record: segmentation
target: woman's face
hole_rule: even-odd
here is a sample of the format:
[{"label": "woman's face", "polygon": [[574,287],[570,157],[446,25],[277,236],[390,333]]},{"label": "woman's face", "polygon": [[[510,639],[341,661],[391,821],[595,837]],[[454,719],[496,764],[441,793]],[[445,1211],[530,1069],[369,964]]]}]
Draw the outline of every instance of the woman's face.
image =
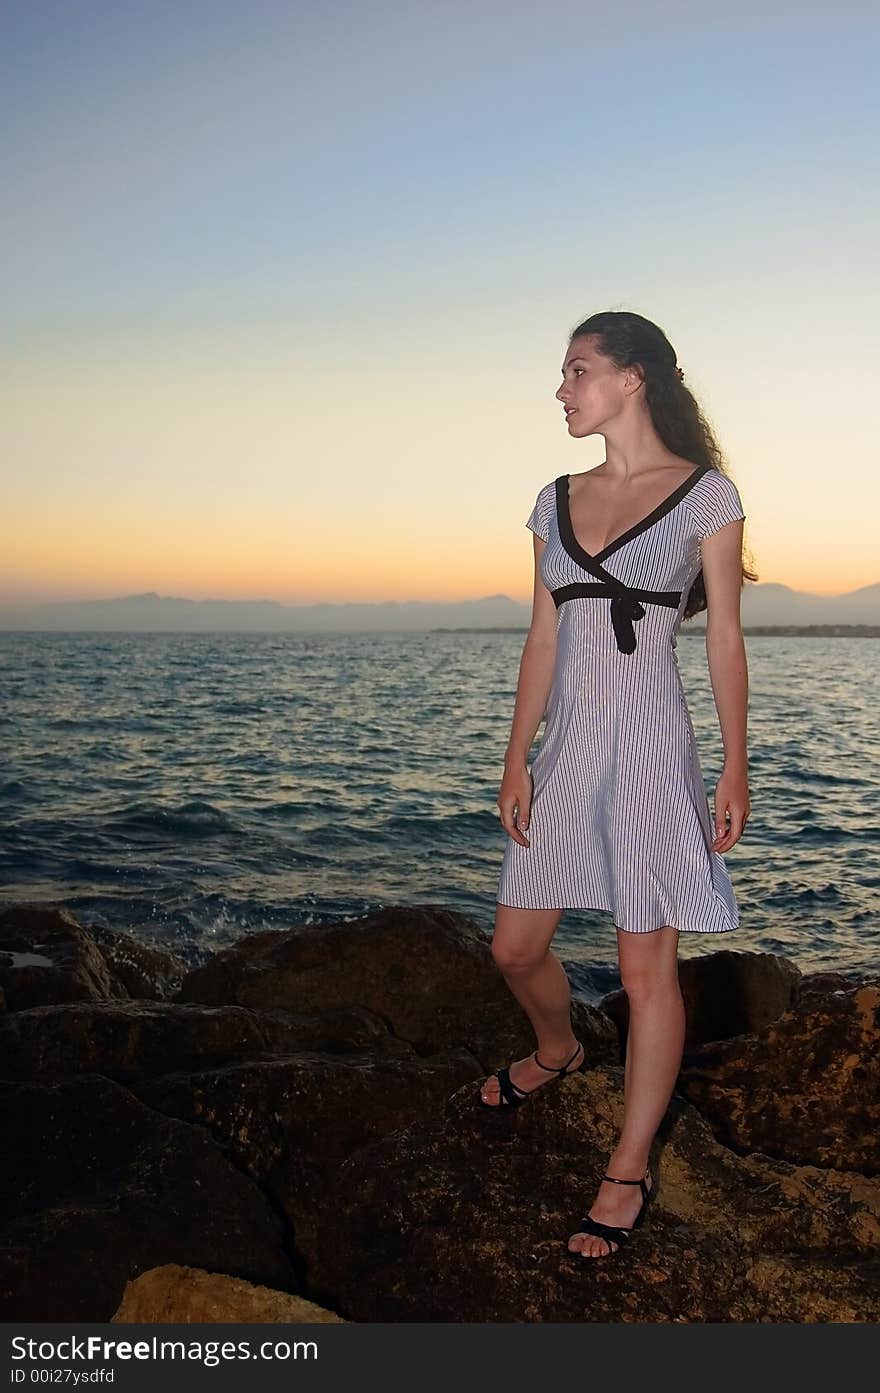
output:
[{"label": "woman's face", "polygon": [[555,395],[566,409],[566,422],[570,435],[580,437],[588,436],[601,430],[608,421],[618,415],[625,403],[626,398],[623,389],[626,373],[597,352],[594,339],[585,335],[570,342],[562,368],[563,381]]}]

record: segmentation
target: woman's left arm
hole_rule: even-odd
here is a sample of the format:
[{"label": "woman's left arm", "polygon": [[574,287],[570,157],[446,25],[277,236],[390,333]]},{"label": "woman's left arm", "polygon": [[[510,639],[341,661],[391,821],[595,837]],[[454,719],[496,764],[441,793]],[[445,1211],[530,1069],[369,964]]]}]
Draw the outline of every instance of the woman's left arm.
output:
[{"label": "woman's left arm", "polygon": [[702,541],[702,569],[707,602],[706,648],[710,678],[720,725],[724,752],[723,769],[715,790],[715,837],[711,845],[714,851],[726,852],[739,840],[750,811],[747,740],[748,694],[748,668],[740,614],[743,520],[736,520],[721,527]]}]

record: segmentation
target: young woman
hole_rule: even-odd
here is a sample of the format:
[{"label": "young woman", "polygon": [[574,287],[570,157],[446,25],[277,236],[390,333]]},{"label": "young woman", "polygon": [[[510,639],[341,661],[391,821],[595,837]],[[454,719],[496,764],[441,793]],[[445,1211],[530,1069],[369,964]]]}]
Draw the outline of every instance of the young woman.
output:
[{"label": "young woman", "polygon": [[[534,533],[535,576],[532,618],[520,665],[516,702],[497,807],[508,836],[499,880],[492,954],[533,1025],[538,1049],[485,1081],[480,1093],[484,1106],[516,1107],[541,1085],[584,1066],[584,1049],[572,1033],[568,977],[549,947],[565,908],[606,910],[616,927],[620,977],[629,1002],[623,1127],[592,1206],[567,1248],[585,1258],[608,1256],[627,1240],[653,1194],[648,1152],[680,1071],[686,1022],[676,966],[679,933],[725,933],[739,926],[737,903],[722,855],[738,841],[750,812],[747,757],[748,673],[739,615],[743,578],[757,579],[743,564],[743,510],[736,486],[720,467],[721,454],[676,361],[676,353],[658,326],[631,312],[602,312],[587,318],[571,335],[557,393],[571,438],[604,437],[606,459],[585,474],[563,475],[541,487],[527,525]],[[706,649],[724,749],[723,769],[710,807],[678,666],[676,637],[681,621],[706,609]],[[539,723],[546,716],[544,733],[530,772],[526,761]]]}]

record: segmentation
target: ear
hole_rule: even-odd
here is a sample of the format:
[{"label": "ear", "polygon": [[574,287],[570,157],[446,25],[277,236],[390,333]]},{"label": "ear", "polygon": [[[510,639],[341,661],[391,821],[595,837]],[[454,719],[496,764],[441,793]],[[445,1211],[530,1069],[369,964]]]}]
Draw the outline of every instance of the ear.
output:
[{"label": "ear", "polygon": [[644,382],[644,370],[640,364],[632,364],[625,369],[624,390],[629,393],[637,392]]}]

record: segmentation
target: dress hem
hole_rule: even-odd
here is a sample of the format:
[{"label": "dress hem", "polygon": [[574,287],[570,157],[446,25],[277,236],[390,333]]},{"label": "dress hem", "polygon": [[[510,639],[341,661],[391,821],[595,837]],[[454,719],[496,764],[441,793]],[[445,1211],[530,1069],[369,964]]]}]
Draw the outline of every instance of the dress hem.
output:
[{"label": "dress hem", "polygon": [[[741,927],[740,922],[729,924],[725,927],[713,929],[702,927],[692,927],[674,924],[663,924],[644,929],[629,929],[624,926],[613,923],[613,927],[623,932],[638,934],[655,932],[664,927],[672,927],[683,933],[692,933],[715,934],[732,932]],[[603,906],[570,904],[564,907],[556,906],[538,906],[512,905],[496,897],[496,904],[501,904],[506,907],[565,913],[571,910],[581,910],[612,915],[612,911]]]}]

